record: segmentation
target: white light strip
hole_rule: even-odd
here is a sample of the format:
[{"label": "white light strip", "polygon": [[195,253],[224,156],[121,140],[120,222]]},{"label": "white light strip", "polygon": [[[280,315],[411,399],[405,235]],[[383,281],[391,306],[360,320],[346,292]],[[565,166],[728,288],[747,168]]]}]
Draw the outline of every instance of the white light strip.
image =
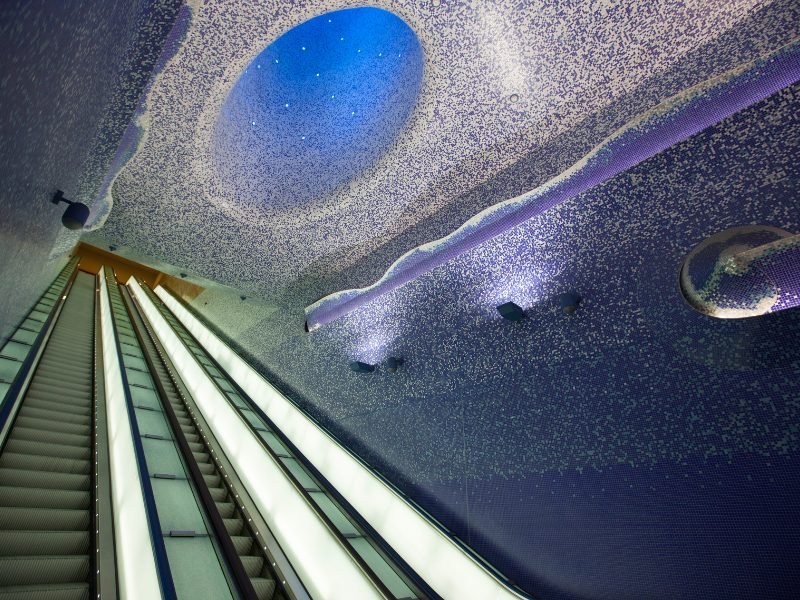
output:
[{"label": "white light strip", "polygon": [[122,599],[162,598],[143,494],[140,481],[122,378],[107,286],[103,268],[100,273],[100,309],[108,436],[108,448],[111,477],[111,486],[119,591]]},{"label": "white light strip", "polygon": [[338,600],[344,597],[368,600],[383,597],[368,577],[291,482],[251,429],[214,385],[135,280],[131,278],[128,283],[169,357],[175,365],[214,434],[251,496],[310,595],[314,598]]},{"label": "white light strip", "polygon": [[155,291],[178,319],[302,453],[416,572],[443,598],[458,600],[475,598],[483,600],[496,599],[526,598],[506,586],[376,476],[280,393],[166,291],[159,287]]}]

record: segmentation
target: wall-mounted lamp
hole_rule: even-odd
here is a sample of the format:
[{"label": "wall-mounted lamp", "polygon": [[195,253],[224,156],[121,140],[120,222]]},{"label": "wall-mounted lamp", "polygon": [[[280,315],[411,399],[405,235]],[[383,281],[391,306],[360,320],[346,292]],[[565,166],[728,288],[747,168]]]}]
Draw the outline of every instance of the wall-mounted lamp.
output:
[{"label": "wall-mounted lamp", "polygon": [[385,363],[387,371],[392,374],[396,373],[399,368],[404,364],[404,359],[401,357],[389,357]]},{"label": "wall-mounted lamp", "polygon": [[360,361],[351,361],[350,364],[350,369],[355,372],[360,373],[364,373],[373,372],[375,369],[375,365],[371,365]]},{"label": "wall-mounted lamp", "polygon": [[496,307],[501,316],[506,319],[512,321],[518,321],[524,318],[525,316],[523,309],[518,305],[513,302],[507,302]]},{"label": "wall-mounted lamp", "polygon": [[559,305],[562,311],[566,315],[572,315],[577,309],[582,299],[576,292],[567,292],[559,295],[558,298]]},{"label": "wall-mounted lamp", "polygon": [[88,219],[91,210],[84,203],[70,201],[64,198],[64,192],[58,189],[51,200],[52,204],[58,204],[62,202],[69,204],[62,217],[62,224],[67,228],[73,230],[82,229]]}]

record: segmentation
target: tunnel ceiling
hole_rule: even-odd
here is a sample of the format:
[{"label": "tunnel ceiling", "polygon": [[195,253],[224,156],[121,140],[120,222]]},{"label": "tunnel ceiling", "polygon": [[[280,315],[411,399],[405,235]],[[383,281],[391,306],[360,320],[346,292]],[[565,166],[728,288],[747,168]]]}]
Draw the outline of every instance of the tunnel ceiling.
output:
[{"label": "tunnel ceiling", "polygon": [[[422,51],[420,90],[393,98],[396,118],[376,136],[365,136],[328,180],[277,161],[266,170],[257,153],[273,151],[250,133],[234,104],[271,75],[249,74],[263,52],[296,26],[329,12],[358,6],[350,2],[197,2],[176,53],[152,82],[139,123],[144,136],[112,184],[113,205],[104,226],[86,237],[95,243],[118,245],[119,252],[166,271],[185,271],[206,289],[191,303],[288,394],[522,587],[541,598],[781,598],[795,588],[800,532],[789,525],[798,507],[798,317],[795,309],[753,320],[714,320],[689,307],[680,294],[679,272],[686,255],[706,237],[742,225],[767,225],[798,233],[799,86],[788,88],[363,306],[310,335],[302,331],[303,308],[327,293],[372,283],[404,252],[450,233],[483,209],[527,192],[568,168],[618,128],[670,96],[782,47],[800,36],[800,7],[795,1],[675,2],[379,2],[410,28]],[[555,297],[574,289],[585,299],[573,318],[559,313]],[[528,318],[518,323],[504,322],[494,307],[511,299],[524,307]],[[346,367],[352,359],[380,364],[374,374],[353,373]],[[394,376],[383,367],[391,355],[406,359]],[[292,116],[289,120],[326,119],[322,114]],[[262,104],[260,118],[278,118]]]}]

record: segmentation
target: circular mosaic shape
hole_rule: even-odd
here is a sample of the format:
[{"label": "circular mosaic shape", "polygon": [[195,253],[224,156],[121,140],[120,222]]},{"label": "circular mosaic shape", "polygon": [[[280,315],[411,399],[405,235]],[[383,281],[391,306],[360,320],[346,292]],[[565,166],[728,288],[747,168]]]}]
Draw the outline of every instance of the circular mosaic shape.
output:
[{"label": "circular mosaic shape", "polygon": [[775,242],[793,236],[788,232],[772,226],[745,226],[729,229],[704,240],[687,255],[681,270],[680,280],[681,290],[688,303],[700,312],[719,318],[735,319],[761,315],[770,312],[779,299],[780,291],[765,273],[753,266],[754,262],[760,255],[760,247],[767,253]]},{"label": "circular mosaic shape", "polygon": [[347,183],[383,155],[401,131],[417,101],[423,76],[423,53],[417,37],[404,21],[383,9],[357,8],[323,14],[291,29],[261,52],[246,68],[228,96],[216,121],[212,145],[214,167],[227,196],[246,207],[279,210],[299,208]]}]

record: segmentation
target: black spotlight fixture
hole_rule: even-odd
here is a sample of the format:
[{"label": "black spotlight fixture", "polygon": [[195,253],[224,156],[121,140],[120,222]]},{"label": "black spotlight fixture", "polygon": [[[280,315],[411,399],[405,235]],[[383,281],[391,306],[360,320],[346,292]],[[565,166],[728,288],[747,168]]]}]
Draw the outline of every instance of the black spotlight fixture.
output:
[{"label": "black spotlight fixture", "polygon": [[512,321],[517,321],[522,320],[525,316],[523,309],[518,305],[513,302],[507,302],[496,307],[501,316],[506,319]]},{"label": "black spotlight fixture", "polygon": [[64,198],[64,192],[58,189],[51,200],[52,204],[58,204],[62,202],[69,204],[62,217],[62,224],[67,228],[73,230],[78,230],[83,228],[90,214],[90,209],[85,204],[78,202],[74,202]]},{"label": "black spotlight fixture", "polygon": [[397,372],[397,371],[404,363],[404,359],[401,357],[389,357],[386,362],[386,368],[388,372],[393,374]]},{"label": "black spotlight fixture", "polygon": [[350,369],[355,372],[360,373],[367,373],[375,371],[375,366],[359,361],[351,361],[350,364]]},{"label": "black spotlight fixture", "polygon": [[117,250],[117,246],[112,244],[113,245],[109,245],[109,249],[112,253],[113,252]]},{"label": "black spotlight fixture", "polygon": [[567,292],[559,295],[558,298],[559,305],[562,311],[566,315],[571,315],[575,313],[582,299],[576,292]]},{"label": "black spotlight fixture", "polygon": [[240,298],[242,302],[243,300],[243,302],[248,298],[244,295],[241,295]]},{"label": "black spotlight fixture", "polygon": [[187,273],[183,272],[179,273],[179,275],[180,277],[185,279],[188,275]]}]

